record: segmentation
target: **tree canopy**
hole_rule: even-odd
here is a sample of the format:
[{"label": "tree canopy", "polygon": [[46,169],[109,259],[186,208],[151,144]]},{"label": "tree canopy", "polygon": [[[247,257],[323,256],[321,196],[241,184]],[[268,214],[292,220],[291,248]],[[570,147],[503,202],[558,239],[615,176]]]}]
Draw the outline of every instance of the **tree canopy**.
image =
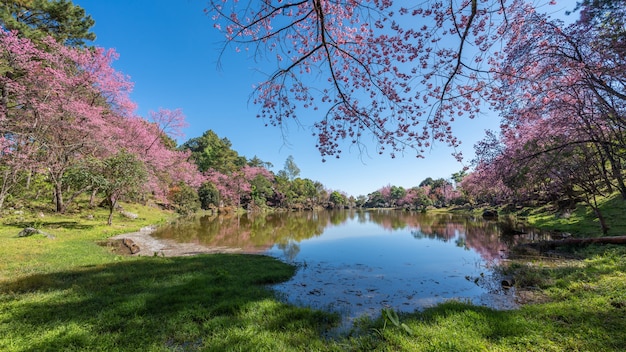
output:
[{"label": "tree canopy", "polygon": [[23,36],[31,39],[40,40],[50,35],[63,44],[71,46],[84,46],[86,41],[95,41],[95,34],[90,31],[95,22],[91,17],[85,13],[84,9],[74,4],[69,0],[0,0],[0,26],[7,30],[15,30]]},{"label": "tree canopy", "polygon": [[434,141],[442,142],[454,148],[461,144],[453,130],[453,122],[460,117],[473,118],[479,114],[484,102],[492,94],[486,88],[491,78],[491,59],[505,33],[518,33],[523,28],[510,18],[526,15],[541,5],[519,0],[504,1],[476,0],[442,2],[426,1],[416,4],[397,1],[349,1],[295,0],[291,1],[212,1],[207,11],[213,15],[214,26],[223,32],[228,43],[237,50],[252,50],[274,62],[278,68],[256,86],[253,100],[259,107],[259,116],[275,127],[298,117],[300,109],[319,110],[318,119],[310,122],[317,137],[317,145],[322,157],[339,156],[345,143],[362,147],[361,140],[366,133],[372,136],[380,154],[388,153],[393,156],[408,149],[421,157]]}]

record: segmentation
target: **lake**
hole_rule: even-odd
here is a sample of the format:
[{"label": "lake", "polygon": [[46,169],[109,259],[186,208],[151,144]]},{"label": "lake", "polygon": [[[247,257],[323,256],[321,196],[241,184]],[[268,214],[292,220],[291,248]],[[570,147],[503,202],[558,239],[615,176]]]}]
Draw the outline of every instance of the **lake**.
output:
[{"label": "lake", "polygon": [[272,287],[289,303],[341,312],[348,322],[360,316],[378,316],[382,308],[410,312],[452,299],[465,301],[498,309],[511,309],[517,306],[514,289],[502,288],[502,279],[495,266],[507,257],[509,247],[521,241],[535,240],[541,235],[516,223],[516,231],[510,231],[512,225],[466,215],[417,213],[395,210],[333,211],[299,212],[221,216],[206,216],[178,221],[157,231],[154,237],[214,247],[238,248],[245,252],[266,254],[299,266],[296,275],[287,282]]}]

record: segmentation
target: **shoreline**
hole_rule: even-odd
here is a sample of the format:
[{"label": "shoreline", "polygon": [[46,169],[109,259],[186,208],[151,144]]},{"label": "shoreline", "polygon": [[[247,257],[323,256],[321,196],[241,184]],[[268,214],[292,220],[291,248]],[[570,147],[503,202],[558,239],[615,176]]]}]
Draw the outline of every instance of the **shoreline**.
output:
[{"label": "shoreline", "polygon": [[210,247],[195,243],[179,243],[175,241],[166,239],[159,239],[152,236],[157,228],[154,224],[150,226],[144,227],[135,232],[116,235],[108,238],[109,243],[119,242],[121,249],[126,247],[121,243],[125,239],[130,239],[139,247],[139,251],[134,254],[127,253],[131,256],[154,256],[171,257],[190,256],[200,254],[233,253],[245,253],[242,249],[238,248],[222,247]]}]

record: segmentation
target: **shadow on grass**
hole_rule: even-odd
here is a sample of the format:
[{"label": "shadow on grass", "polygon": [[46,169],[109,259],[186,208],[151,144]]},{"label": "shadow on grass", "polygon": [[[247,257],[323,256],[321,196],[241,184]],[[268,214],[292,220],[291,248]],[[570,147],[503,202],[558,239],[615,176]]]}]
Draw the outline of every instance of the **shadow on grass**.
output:
[{"label": "shadow on grass", "polygon": [[57,273],[33,275],[10,282],[0,290],[0,311],[4,311],[1,325],[10,326],[4,338],[28,346],[19,349],[36,351],[79,349],[88,350],[188,350],[202,349],[215,350],[235,348],[245,350],[268,349],[285,350],[305,348],[311,343],[323,343],[322,334],[338,323],[338,316],[283,304],[277,301],[266,285],[287,280],[294,274],[294,267],[265,256],[220,255],[176,258],[145,258]]},{"label": "shadow on grass", "polygon": [[82,224],[76,221],[25,221],[23,222],[13,222],[5,223],[4,225],[22,229],[28,227],[35,227],[41,229],[53,229],[62,228],[72,230],[83,230],[90,229],[94,227],[94,225]]}]

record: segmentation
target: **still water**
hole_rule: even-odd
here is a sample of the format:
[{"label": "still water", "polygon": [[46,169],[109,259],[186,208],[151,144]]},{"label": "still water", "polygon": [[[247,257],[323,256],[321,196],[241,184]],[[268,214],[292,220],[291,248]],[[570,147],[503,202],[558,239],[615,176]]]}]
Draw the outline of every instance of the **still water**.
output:
[{"label": "still water", "polygon": [[[213,247],[238,248],[245,252],[267,254],[298,265],[298,271],[290,281],[273,286],[290,303],[339,311],[349,321],[362,315],[375,316],[384,308],[410,312],[448,300],[455,299],[500,309],[516,308],[514,289],[504,289],[495,266],[507,256],[508,248],[519,241],[526,241],[540,235],[518,226],[515,233],[509,233],[510,225],[464,215],[444,214],[426,214],[391,210],[357,211],[352,210],[264,214],[247,214],[240,216],[201,217],[178,222],[158,230],[153,236]],[[526,233],[523,237],[518,230]]]}]

